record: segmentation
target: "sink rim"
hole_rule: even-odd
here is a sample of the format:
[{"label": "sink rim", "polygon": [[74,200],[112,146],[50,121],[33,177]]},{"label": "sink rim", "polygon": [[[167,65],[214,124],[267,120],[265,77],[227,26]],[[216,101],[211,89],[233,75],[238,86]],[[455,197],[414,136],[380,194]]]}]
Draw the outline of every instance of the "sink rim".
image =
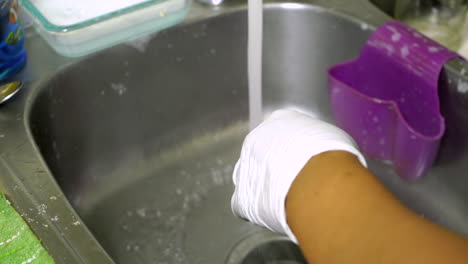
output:
[{"label": "sink rim", "polygon": [[[57,203],[50,203],[56,206],[55,211],[59,211],[70,216],[78,221],[82,221],[75,210],[64,196],[53,175],[41,154],[31,130],[31,113],[37,98],[42,92],[46,92],[48,86],[55,76],[67,70],[88,57],[77,59],[70,59],[47,77],[26,84],[28,88],[24,95],[15,102],[10,103],[8,107],[15,118],[19,115],[24,119],[7,129],[7,133],[9,132],[18,134],[18,138],[13,140],[12,144],[0,148],[0,170],[5,172],[4,176],[0,178],[1,191],[8,195],[19,212],[24,214],[30,208],[41,204],[40,201],[59,194]],[[107,263],[114,263],[88,229],[85,224],[80,224],[75,233],[60,238],[62,248],[55,248],[58,244],[51,244],[50,252],[54,252],[54,257],[58,260],[73,259],[74,263],[86,263],[88,254],[92,258],[98,256],[103,259],[107,259]],[[324,0],[314,1],[300,0],[293,2],[308,7],[321,7],[337,15],[345,17],[357,23],[366,23],[374,28],[391,19],[367,0],[358,0],[351,4],[346,0]],[[186,21],[178,27],[219,16],[227,15],[237,12],[246,12],[246,3],[231,4],[217,8],[212,8],[194,3],[194,10]],[[30,223],[31,227],[36,234],[45,233],[41,225],[46,224],[54,228],[57,238],[66,228],[61,222],[52,222],[48,216],[41,216],[36,218]],[[446,65],[445,70],[450,74],[457,75],[464,65],[454,59]],[[285,1],[274,0],[265,2],[265,8],[281,6],[286,3],[292,3]],[[34,187],[39,182],[47,182],[47,192],[38,193]],[[34,175],[38,178],[30,181],[23,176]],[[22,160],[31,161],[31,166],[24,166]],[[38,168],[43,171],[39,174],[35,173]],[[45,245],[48,246],[48,240],[44,239]],[[329,8],[339,6],[333,10]],[[49,207],[51,211],[54,211],[53,207]],[[464,77],[467,82],[468,78]]]}]

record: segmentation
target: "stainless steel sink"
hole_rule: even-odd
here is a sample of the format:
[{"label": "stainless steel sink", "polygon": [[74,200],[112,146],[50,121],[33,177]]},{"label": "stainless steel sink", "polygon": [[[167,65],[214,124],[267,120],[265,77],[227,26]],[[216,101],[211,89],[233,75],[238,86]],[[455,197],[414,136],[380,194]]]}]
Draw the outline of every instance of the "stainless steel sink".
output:
[{"label": "stainless steel sink", "polygon": [[[0,108],[0,155],[0,189],[6,193],[59,263],[257,263],[261,260],[305,263],[297,247],[280,236],[235,218],[230,211],[231,173],[247,129],[248,107],[246,69],[247,14],[245,3],[233,1],[218,8],[195,4],[190,18],[184,24],[147,38],[120,45],[80,60],[63,59],[52,53],[36,35],[29,43],[30,64],[23,77],[30,80],[28,88],[17,100]],[[326,70],[331,65],[355,57],[374,28],[390,18],[368,1],[327,0],[305,1],[266,1],[264,42],[264,113],[280,107],[290,106],[314,113],[331,122],[327,93]],[[427,217],[468,236],[468,201],[466,171],[467,163],[465,131],[467,95],[457,89],[458,82],[464,83],[466,78],[458,73],[464,62],[454,60],[447,65],[441,83],[441,96],[448,129],[438,162],[428,177],[421,181],[410,183],[399,179],[387,165],[371,161],[371,169],[407,205]]]},{"label": "stainless steel sink", "polygon": [[[232,193],[231,174],[247,129],[248,110],[247,105],[246,52],[247,18],[245,9],[196,22],[161,33],[150,40],[143,53],[126,44],[85,60],[62,71],[41,87],[30,108],[30,125],[33,137],[56,180],[74,208],[110,256],[119,263],[223,263],[237,244],[263,230],[233,216],[230,210],[230,197]],[[292,105],[316,111],[329,118],[326,96],[326,70],[328,66],[356,55],[371,31],[361,29],[361,24],[316,6],[301,4],[269,4],[265,11],[265,104],[268,109]]]}]

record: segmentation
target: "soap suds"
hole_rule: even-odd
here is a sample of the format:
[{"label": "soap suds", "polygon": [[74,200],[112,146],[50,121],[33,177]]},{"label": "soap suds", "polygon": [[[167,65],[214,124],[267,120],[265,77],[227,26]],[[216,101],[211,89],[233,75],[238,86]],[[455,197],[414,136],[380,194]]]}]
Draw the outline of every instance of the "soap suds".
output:
[{"label": "soap suds", "polygon": [[127,87],[122,83],[111,83],[111,88],[120,96],[121,96],[127,91]]}]

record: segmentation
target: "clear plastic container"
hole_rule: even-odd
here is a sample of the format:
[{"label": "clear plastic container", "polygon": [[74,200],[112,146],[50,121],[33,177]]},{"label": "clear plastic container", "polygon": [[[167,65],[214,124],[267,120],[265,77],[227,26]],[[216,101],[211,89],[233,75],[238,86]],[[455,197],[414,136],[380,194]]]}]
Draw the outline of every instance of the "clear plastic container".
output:
[{"label": "clear plastic container", "polygon": [[79,57],[148,34],[156,32],[174,25],[182,21],[186,16],[190,7],[190,0],[130,0],[106,1],[96,0],[97,4],[85,4],[88,0],[73,1],[69,0],[20,0],[22,7],[31,17],[40,35],[60,54],[70,57]]}]

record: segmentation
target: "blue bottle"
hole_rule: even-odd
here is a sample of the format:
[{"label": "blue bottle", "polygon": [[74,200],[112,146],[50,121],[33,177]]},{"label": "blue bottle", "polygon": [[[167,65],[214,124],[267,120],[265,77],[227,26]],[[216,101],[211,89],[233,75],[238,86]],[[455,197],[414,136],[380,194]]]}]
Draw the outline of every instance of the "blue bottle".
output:
[{"label": "blue bottle", "polygon": [[9,22],[10,9],[12,5],[12,1],[10,0],[0,0],[0,31],[2,35],[2,40],[3,38],[3,34],[7,31],[7,27]]},{"label": "blue bottle", "polygon": [[26,53],[24,45],[25,40],[23,27],[18,19],[18,8],[16,0],[0,0],[0,35],[1,39],[0,46],[0,81],[9,78],[23,68],[26,62]]}]

